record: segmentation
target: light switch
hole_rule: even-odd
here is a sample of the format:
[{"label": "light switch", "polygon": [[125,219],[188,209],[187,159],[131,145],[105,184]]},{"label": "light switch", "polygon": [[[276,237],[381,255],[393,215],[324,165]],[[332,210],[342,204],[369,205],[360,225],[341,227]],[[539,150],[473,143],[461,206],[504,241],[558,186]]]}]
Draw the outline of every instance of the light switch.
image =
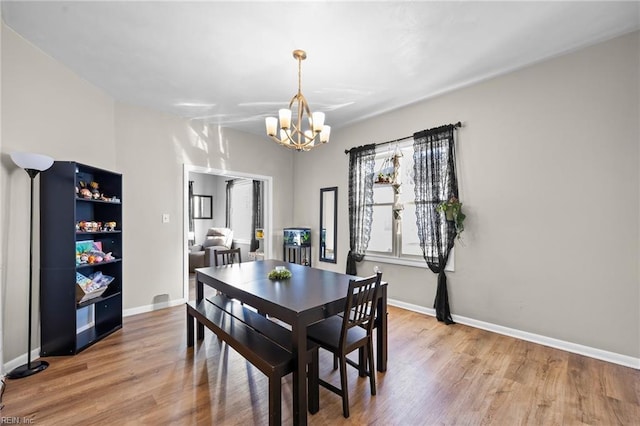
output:
[{"label": "light switch", "polygon": [[165,213],[165,214],[162,215],[162,222],[165,223],[169,223],[170,221],[170,215]]}]

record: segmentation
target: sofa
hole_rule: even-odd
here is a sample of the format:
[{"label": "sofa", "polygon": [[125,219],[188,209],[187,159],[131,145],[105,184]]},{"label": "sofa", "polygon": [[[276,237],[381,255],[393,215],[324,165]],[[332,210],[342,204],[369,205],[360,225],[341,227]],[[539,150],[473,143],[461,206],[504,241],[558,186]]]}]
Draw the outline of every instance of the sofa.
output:
[{"label": "sofa", "polygon": [[214,255],[214,250],[227,249],[233,248],[233,231],[228,228],[213,227],[208,230],[203,243],[190,247],[189,256],[189,271],[194,272],[196,268],[214,266],[215,262]]}]

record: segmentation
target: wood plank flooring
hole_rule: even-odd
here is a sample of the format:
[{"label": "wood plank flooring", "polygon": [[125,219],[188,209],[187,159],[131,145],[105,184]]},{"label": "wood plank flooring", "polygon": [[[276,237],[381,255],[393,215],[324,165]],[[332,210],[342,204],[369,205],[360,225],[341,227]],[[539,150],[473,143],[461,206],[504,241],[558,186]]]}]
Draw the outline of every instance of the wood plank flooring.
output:
[{"label": "wood plank flooring", "polygon": [[[377,373],[378,395],[370,397],[367,379],[358,377],[355,369],[350,369],[349,386],[351,418],[343,419],[340,398],[321,388],[319,413],[309,416],[310,425],[370,424],[374,425],[639,425],[640,413],[640,371],[584,357],[457,324],[446,326],[427,316],[397,308],[389,307],[389,363],[387,373]],[[38,425],[261,425],[268,423],[267,378],[237,354],[207,332],[205,341],[191,349],[186,348],[184,305],[125,318],[124,328],[76,356],[47,358],[51,365],[47,370],[28,378],[8,381],[3,400],[2,423],[15,418]],[[291,375],[283,381],[283,424],[291,424]],[[331,356],[321,352],[321,375],[337,383],[340,375],[331,369]]]}]

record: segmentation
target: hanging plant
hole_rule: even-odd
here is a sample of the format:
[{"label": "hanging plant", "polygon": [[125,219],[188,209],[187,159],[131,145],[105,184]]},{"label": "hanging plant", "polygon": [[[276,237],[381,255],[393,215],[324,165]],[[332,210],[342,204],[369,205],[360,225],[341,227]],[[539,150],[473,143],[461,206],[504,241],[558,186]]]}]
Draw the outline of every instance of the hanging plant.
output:
[{"label": "hanging plant", "polygon": [[389,157],[384,159],[382,163],[380,168],[376,174],[376,178],[374,183],[379,184],[391,184],[393,177],[393,165],[391,157]]},{"label": "hanging plant", "polygon": [[459,238],[464,229],[464,220],[466,216],[462,211],[462,203],[455,197],[451,197],[449,200],[441,203],[436,206],[436,211],[444,214],[447,221],[453,222],[455,227],[456,233],[456,237]]}]

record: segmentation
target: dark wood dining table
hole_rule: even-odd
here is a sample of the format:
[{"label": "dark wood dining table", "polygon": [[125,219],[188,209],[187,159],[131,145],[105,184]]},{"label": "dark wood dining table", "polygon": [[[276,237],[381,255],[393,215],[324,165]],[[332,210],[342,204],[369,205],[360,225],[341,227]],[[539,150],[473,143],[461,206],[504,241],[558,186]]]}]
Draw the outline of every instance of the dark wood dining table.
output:
[{"label": "dark wood dining table", "polygon": [[[208,286],[257,309],[261,313],[277,318],[291,326],[293,354],[297,361],[293,376],[293,424],[303,425],[307,424],[307,411],[308,407],[306,377],[307,326],[316,322],[344,311],[349,281],[359,277],[276,260],[263,260],[216,267],[200,268],[196,270],[196,296],[198,304],[204,297],[204,285]],[[384,372],[387,368],[387,285],[385,281],[380,287],[376,311],[376,366],[378,371]],[[267,274],[277,266],[284,266],[293,273],[291,278],[283,280],[270,280]],[[204,326],[198,322],[197,333],[198,339],[204,338]]]}]

